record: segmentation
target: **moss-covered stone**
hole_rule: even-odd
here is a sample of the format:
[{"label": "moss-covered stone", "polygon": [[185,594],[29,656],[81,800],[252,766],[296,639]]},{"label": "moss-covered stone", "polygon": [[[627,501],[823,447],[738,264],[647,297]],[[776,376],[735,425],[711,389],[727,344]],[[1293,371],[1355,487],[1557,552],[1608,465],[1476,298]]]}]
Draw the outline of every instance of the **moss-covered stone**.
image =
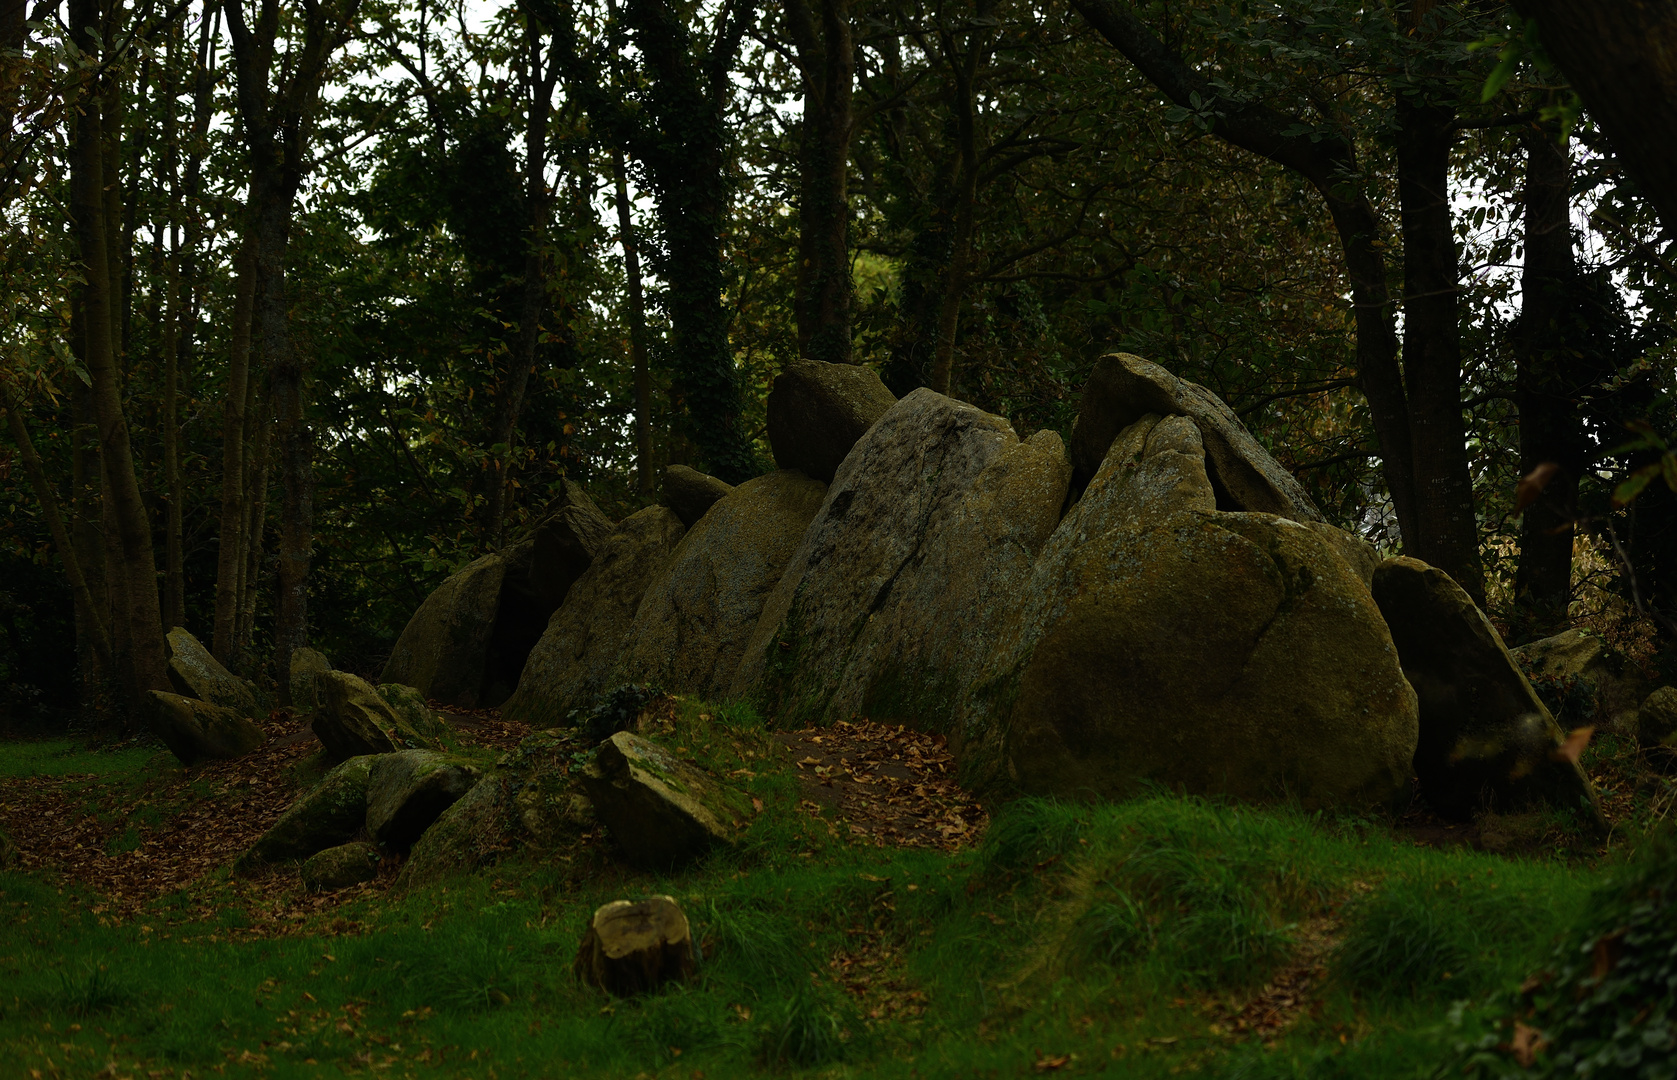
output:
[{"label": "moss-covered stone", "polygon": [[1506,813],[1545,803],[1601,820],[1594,788],[1576,760],[1556,753],[1566,738],[1527,680],[1494,627],[1461,587],[1442,571],[1414,558],[1387,558],[1376,571],[1372,591],[1397,647],[1404,673],[1419,698],[1420,732],[1413,764],[1424,796],[1440,812],[1465,819],[1483,807]]},{"label": "moss-covered stone", "polygon": [[766,710],[794,723],[821,716],[836,688],[863,627],[923,550],[931,525],[947,507],[965,498],[977,477],[1018,438],[1005,420],[923,388],[905,397],[869,428],[844,461],[821,507],[764,606],[735,676],[731,693],[758,698]]},{"label": "moss-covered stone", "polygon": [[1651,692],[1641,704],[1638,716],[1638,742],[1645,749],[1661,748],[1677,751],[1677,687],[1660,687]]},{"label": "moss-covered stone", "polygon": [[308,858],[302,865],[300,875],[304,886],[312,891],[333,891],[374,879],[378,874],[381,855],[373,844],[365,842],[352,842],[347,844],[325,849]]},{"label": "moss-covered stone", "polygon": [[183,628],[176,627],[166,635],[169,677],[179,694],[231,710],[248,719],[258,716],[258,702],[250,686],[227,671],[197,639]]},{"label": "moss-covered stone", "polygon": [[314,717],[311,726],[325,748],[328,759],[334,762],[364,754],[384,754],[406,749],[441,749],[437,738],[418,729],[369,684],[353,674],[335,670],[319,674],[317,684],[322,692],[322,705]]},{"label": "moss-covered stone", "polygon": [[823,500],[827,486],[798,472],[781,470],[745,482],[719,501],[684,535],[662,573],[646,590],[621,650],[621,658],[610,683],[648,683],[672,692],[713,697],[727,692],[769,592],[776,586]]},{"label": "moss-covered stone", "polygon": [[744,807],[744,797],[655,743],[628,732],[619,732],[598,746],[594,761],[579,778],[599,820],[605,824],[627,860],[648,868],[664,869],[690,862],[715,847],[732,845],[750,817]]},{"label": "moss-covered stone", "polygon": [[157,735],[185,765],[207,759],[230,759],[242,756],[262,745],[267,740],[267,734],[247,716],[233,709],[194,698],[154,690],[151,695],[154,707],[152,726]]},{"label": "moss-covered stone", "polygon": [[722,480],[677,463],[666,468],[662,488],[663,502],[669,506],[686,527],[690,529],[718,502],[735,489]]},{"label": "moss-covered stone", "polygon": [[848,454],[873,424],[896,404],[895,397],[872,369],[862,366],[800,359],[789,362],[774,381],[767,402],[767,431],[777,466],[784,470],[796,470],[824,483],[831,483]]},{"label": "moss-covered stone", "polygon": [[365,824],[368,790],[374,755],[365,755],[349,759],[329,771],[320,782],[299,798],[235,863],[234,872],[241,875],[257,874],[269,865],[304,859],[322,850],[348,842],[361,832]]},{"label": "moss-covered stone", "polygon": [[409,620],[392,651],[380,681],[416,687],[423,696],[465,708],[477,708],[484,686],[488,655],[498,613],[506,566],[501,554],[490,554],[478,559],[444,581],[424,602]]},{"label": "moss-covered stone", "polygon": [[474,762],[457,756],[425,750],[410,750],[376,756],[373,762],[367,792],[365,827],[375,840],[391,850],[405,851],[452,805],[468,792],[481,778],[481,770]]},{"label": "moss-covered stone", "polygon": [[686,529],[668,507],[656,506],[644,509],[621,522],[600,549],[589,568],[573,586],[526,663],[516,691],[502,707],[502,717],[540,728],[563,726],[570,710],[588,705],[607,688],[638,607],[648,585],[660,575]]},{"label": "moss-covered stone", "polygon": [[397,888],[408,888],[462,873],[468,873],[490,863],[515,846],[517,839],[513,824],[507,778],[493,774],[481,781],[448,807],[414,844],[397,878]]},{"label": "moss-covered stone", "polygon": [[289,685],[292,706],[301,716],[310,714],[321,704],[318,678],[322,673],[333,670],[326,656],[314,649],[305,647],[293,651],[290,664]]},{"label": "moss-covered stone", "polygon": [[377,687],[378,694],[395,711],[397,715],[409,728],[425,737],[440,740],[444,739],[450,730],[445,720],[436,712],[430,708],[425,698],[413,687],[392,683],[384,683]]},{"label": "moss-covered stone", "polygon": [[1218,512],[1195,422],[1179,417],[1144,417],[1118,437],[1076,508],[1062,521],[1019,591],[1016,615],[1000,632],[995,656],[962,702],[960,723],[952,738],[969,780],[988,791],[1122,798],[1154,783],[1194,793],[1262,800],[1295,798],[1307,806],[1365,806],[1391,803],[1405,794],[1416,733],[1415,701],[1370,594],[1349,564],[1314,530],[1275,515]]}]

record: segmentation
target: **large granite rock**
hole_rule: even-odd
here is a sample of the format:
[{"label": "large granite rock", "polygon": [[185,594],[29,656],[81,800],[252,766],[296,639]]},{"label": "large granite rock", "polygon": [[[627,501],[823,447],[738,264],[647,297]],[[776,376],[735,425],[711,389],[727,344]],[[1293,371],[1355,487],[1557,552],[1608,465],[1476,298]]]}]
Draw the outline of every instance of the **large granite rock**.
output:
[{"label": "large granite rock", "polygon": [[310,725],[324,746],[328,760],[338,761],[364,754],[382,754],[407,749],[439,749],[441,744],[436,736],[418,728],[368,683],[353,674],[335,670],[319,674],[317,682],[323,700]]},{"label": "large granite rock", "polygon": [[862,714],[878,721],[902,723],[923,730],[948,731],[959,692],[972,682],[996,647],[996,634],[1016,605],[1035,560],[1060,520],[1071,472],[1060,435],[1044,429],[1025,441],[1008,445],[980,472],[967,492],[938,506],[927,526],[924,541],[897,573],[888,591],[861,625],[823,715],[830,721]]},{"label": "large granite rock", "polygon": [[1638,670],[1621,655],[1614,653],[1599,634],[1584,628],[1576,628],[1511,649],[1510,654],[1532,675],[1563,682],[1574,681],[1573,692],[1578,693],[1580,683],[1585,694],[1593,697],[1593,724],[1619,734],[1631,735],[1637,731],[1637,708],[1648,692],[1646,681]]},{"label": "large granite rock", "polygon": [[366,817],[368,789],[374,755],[350,758],[332,769],[312,788],[297,799],[281,816],[235,863],[234,874],[247,875],[258,872],[270,865],[304,859],[322,850],[349,842],[362,830]]},{"label": "large granite rock", "polygon": [[587,572],[572,586],[566,601],[555,613],[525,666],[517,690],[502,707],[502,717],[538,728],[561,726],[571,710],[589,704],[606,688],[645,590],[661,573],[685,531],[679,519],[667,507],[657,506],[642,510],[621,522],[601,547]]},{"label": "large granite rock", "polygon": [[379,850],[373,845],[362,840],[323,850],[309,857],[300,868],[300,876],[305,888],[314,891],[335,891],[376,878],[381,858]]},{"label": "large granite rock", "polygon": [[381,755],[374,759],[367,790],[366,828],[375,840],[391,850],[406,851],[452,805],[468,792],[480,779],[481,771],[473,761],[450,754],[421,750],[411,750]]},{"label": "large granite rock", "polygon": [[227,671],[199,641],[184,628],[177,627],[166,634],[169,680],[180,695],[232,710],[245,717],[256,718],[258,711],[256,697],[250,686]]},{"label": "large granite rock", "polygon": [[634,864],[653,869],[666,869],[695,860],[714,847],[732,845],[749,815],[739,794],[655,743],[628,732],[619,732],[599,745],[594,761],[582,774],[580,780],[599,820],[604,823],[626,858]]},{"label": "large granite rock", "polygon": [[1208,476],[1214,489],[1218,510],[1267,512],[1301,522],[1321,522],[1323,517],[1301,485],[1254,439],[1231,409],[1211,391],[1131,354],[1112,354],[1098,361],[1085,388],[1071,438],[1070,453],[1075,470],[1074,487],[1080,491],[1103,463],[1109,446],[1117,434],[1145,415],[1181,415],[1193,418],[1202,435]]},{"label": "large granite rock", "polygon": [[732,486],[719,479],[677,463],[666,468],[663,486],[664,501],[689,530],[705,515],[712,506],[734,490]]},{"label": "large granite rock", "polygon": [[916,559],[939,512],[962,499],[991,462],[1019,440],[1005,420],[923,388],[898,401],[855,445],[827,491],[826,499],[766,603],[734,677],[733,694],[758,697],[767,711],[795,724],[822,714],[839,683],[853,647],[869,616],[886,602],[900,575]]},{"label": "large granite rock", "polygon": [[1295,798],[1306,807],[1391,805],[1405,795],[1416,736],[1416,704],[1378,611],[1357,573],[1319,532],[1270,514],[1218,512],[1197,424],[1179,416],[1144,416],[1114,439],[1082,499],[1056,530],[1017,594],[1017,613],[1000,632],[997,651],[962,703],[953,742],[968,780],[985,791],[1122,798],[1156,784],[1193,793],[1256,799]]},{"label": "large granite rock", "polygon": [[872,369],[861,366],[800,359],[791,361],[775,379],[767,401],[767,426],[777,467],[796,470],[825,483],[831,483],[844,459],[870,426],[894,406],[897,400]]},{"label": "large granite rock", "polygon": [[262,745],[267,740],[267,734],[247,716],[233,709],[197,699],[153,690],[153,730],[184,765],[207,759],[230,759],[242,756]]},{"label": "large granite rock", "polygon": [[403,629],[379,681],[413,686],[424,696],[465,708],[478,708],[484,689],[486,668],[506,571],[506,561],[497,553],[479,558],[449,578],[428,596]]},{"label": "large granite rock", "polygon": [[782,470],[745,482],[719,501],[684,535],[665,569],[646,591],[624,644],[612,683],[646,683],[671,692],[716,696],[727,692],[768,595],[779,580],[825,497],[826,485],[794,471]]},{"label": "large granite rock", "polygon": [[292,707],[302,715],[311,713],[320,705],[320,695],[317,683],[320,673],[333,670],[325,655],[311,648],[303,647],[293,651],[290,662],[289,688]]},{"label": "large granite rock", "polygon": [[1376,571],[1372,592],[1397,647],[1404,673],[1420,700],[1420,735],[1413,763],[1425,798],[1439,812],[1464,819],[1482,807],[1505,813],[1542,803],[1579,811],[1599,822],[1600,812],[1592,784],[1574,759],[1556,753],[1566,738],[1521,671],[1496,630],[1462,588],[1444,572],[1410,557],[1387,558]]}]

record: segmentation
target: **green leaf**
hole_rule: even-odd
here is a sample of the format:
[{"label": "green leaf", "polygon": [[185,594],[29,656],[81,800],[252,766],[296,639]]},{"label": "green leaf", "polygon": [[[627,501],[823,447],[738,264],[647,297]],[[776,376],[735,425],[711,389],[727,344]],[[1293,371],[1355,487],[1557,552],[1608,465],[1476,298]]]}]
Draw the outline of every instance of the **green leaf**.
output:
[{"label": "green leaf", "polygon": [[1661,465],[1657,463],[1638,470],[1618,485],[1613,494],[1611,502],[1615,508],[1623,507],[1635,500],[1650,481],[1662,473]]}]

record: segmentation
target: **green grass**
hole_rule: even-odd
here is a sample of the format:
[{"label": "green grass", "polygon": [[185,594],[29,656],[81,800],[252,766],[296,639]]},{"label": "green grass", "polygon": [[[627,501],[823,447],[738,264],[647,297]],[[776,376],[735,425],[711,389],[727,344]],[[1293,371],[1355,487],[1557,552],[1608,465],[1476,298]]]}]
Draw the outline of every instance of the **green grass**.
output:
[{"label": "green grass", "polygon": [[115,749],[89,749],[83,741],[70,736],[5,743],[0,758],[0,777],[54,776],[76,774],[99,774],[106,777],[138,775],[157,763],[160,754],[155,747],[127,747]]},{"label": "green grass", "polygon": [[[223,882],[200,887],[229,899],[210,922],[177,921],[198,905],[166,900],[140,921],[102,926],[79,890],[40,875],[0,874],[0,1044],[23,1074],[91,1076],[114,1060],[117,1075],[339,1076],[578,1077],[806,1075],[902,1078],[1036,1075],[1039,1061],[1061,1076],[1424,1077],[1448,1059],[1462,1024],[1548,960],[1557,941],[1580,916],[1602,872],[1558,859],[1521,859],[1419,848],[1375,824],[1157,795],[1105,807],[1026,800],[1000,810],[980,847],[958,854],[852,846],[800,811],[794,781],[764,766],[752,789],[768,804],[743,845],[677,875],[632,874],[609,861],[519,859],[479,874],[334,910],[284,939],[227,941],[228,929],[250,922]],[[683,904],[705,953],[696,982],[641,1001],[613,1001],[577,984],[569,969],[588,914],[607,899],[669,892]],[[1307,925],[1334,928],[1318,1005],[1272,1045],[1229,1035],[1229,1019],[1294,955]],[[718,709],[686,743],[749,749],[762,737],[750,713]],[[31,744],[0,748],[0,770],[14,775],[55,758]],[[354,936],[331,936],[336,918],[361,924]],[[135,760],[122,753],[101,759],[118,774]]]}]

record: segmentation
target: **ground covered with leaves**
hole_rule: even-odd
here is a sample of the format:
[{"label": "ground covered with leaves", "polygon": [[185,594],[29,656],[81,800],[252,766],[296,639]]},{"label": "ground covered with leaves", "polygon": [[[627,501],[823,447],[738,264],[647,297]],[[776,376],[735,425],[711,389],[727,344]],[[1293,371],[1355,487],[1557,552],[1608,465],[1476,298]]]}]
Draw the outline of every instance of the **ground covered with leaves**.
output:
[{"label": "ground covered with leaves", "polygon": [[[936,1077],[1064,1075],[1286,1077],[1552,1075],[1563,1054],[1627,1053],[1619,1022],[1668,1023],[1670,998],[1648,998],[1647,981],[1670,973],[1634,949],[1669,939],[1670,850],[1647,839],[1668,804],[1667,779],[1640,769],[1621,744],[1598,745],[1585,762],[1628,811],[1607,846],[1548,816],[1483,821],[1434,843],[1425,820],[1344,819],[1159,796],[1106,807],[1023,800],[988,813],[961,791],[939,739],[860,721],[817,730],[772,731],[744,711],[679,701],[660,709],[649,732],[748,788],[761,807],[741,845],[675,874],[643,874],[622,866],[602,833],[581,849],[513,855],[485,872],[398,890],[393,864],[378,881],[342,893],[308,895],[288,872],[252,884],[230,880],[226,864],[319,773],[314,748],[295,721],[275,717],[276,739],[250,759],[186,770],[144,745],[93,752],[66,740],[0,745],[0,820],[22,849],[21,866],[0,875],[0,1050],[18,1077],[655,1077],[688,1080],[749,1075]],[[664,893],[679,899],[705,955],[695,982],[643,1000],[614,1001],[575,983],[569,965],[590,912],[606,900]],[[494,755],[523,737],[490,715],[453,717],[462,744]],[[1606,985],[1617,996],[1588,1010],[1576,1004]],[[1595,1076],[1658,1076],[1636,1067]]]}]

